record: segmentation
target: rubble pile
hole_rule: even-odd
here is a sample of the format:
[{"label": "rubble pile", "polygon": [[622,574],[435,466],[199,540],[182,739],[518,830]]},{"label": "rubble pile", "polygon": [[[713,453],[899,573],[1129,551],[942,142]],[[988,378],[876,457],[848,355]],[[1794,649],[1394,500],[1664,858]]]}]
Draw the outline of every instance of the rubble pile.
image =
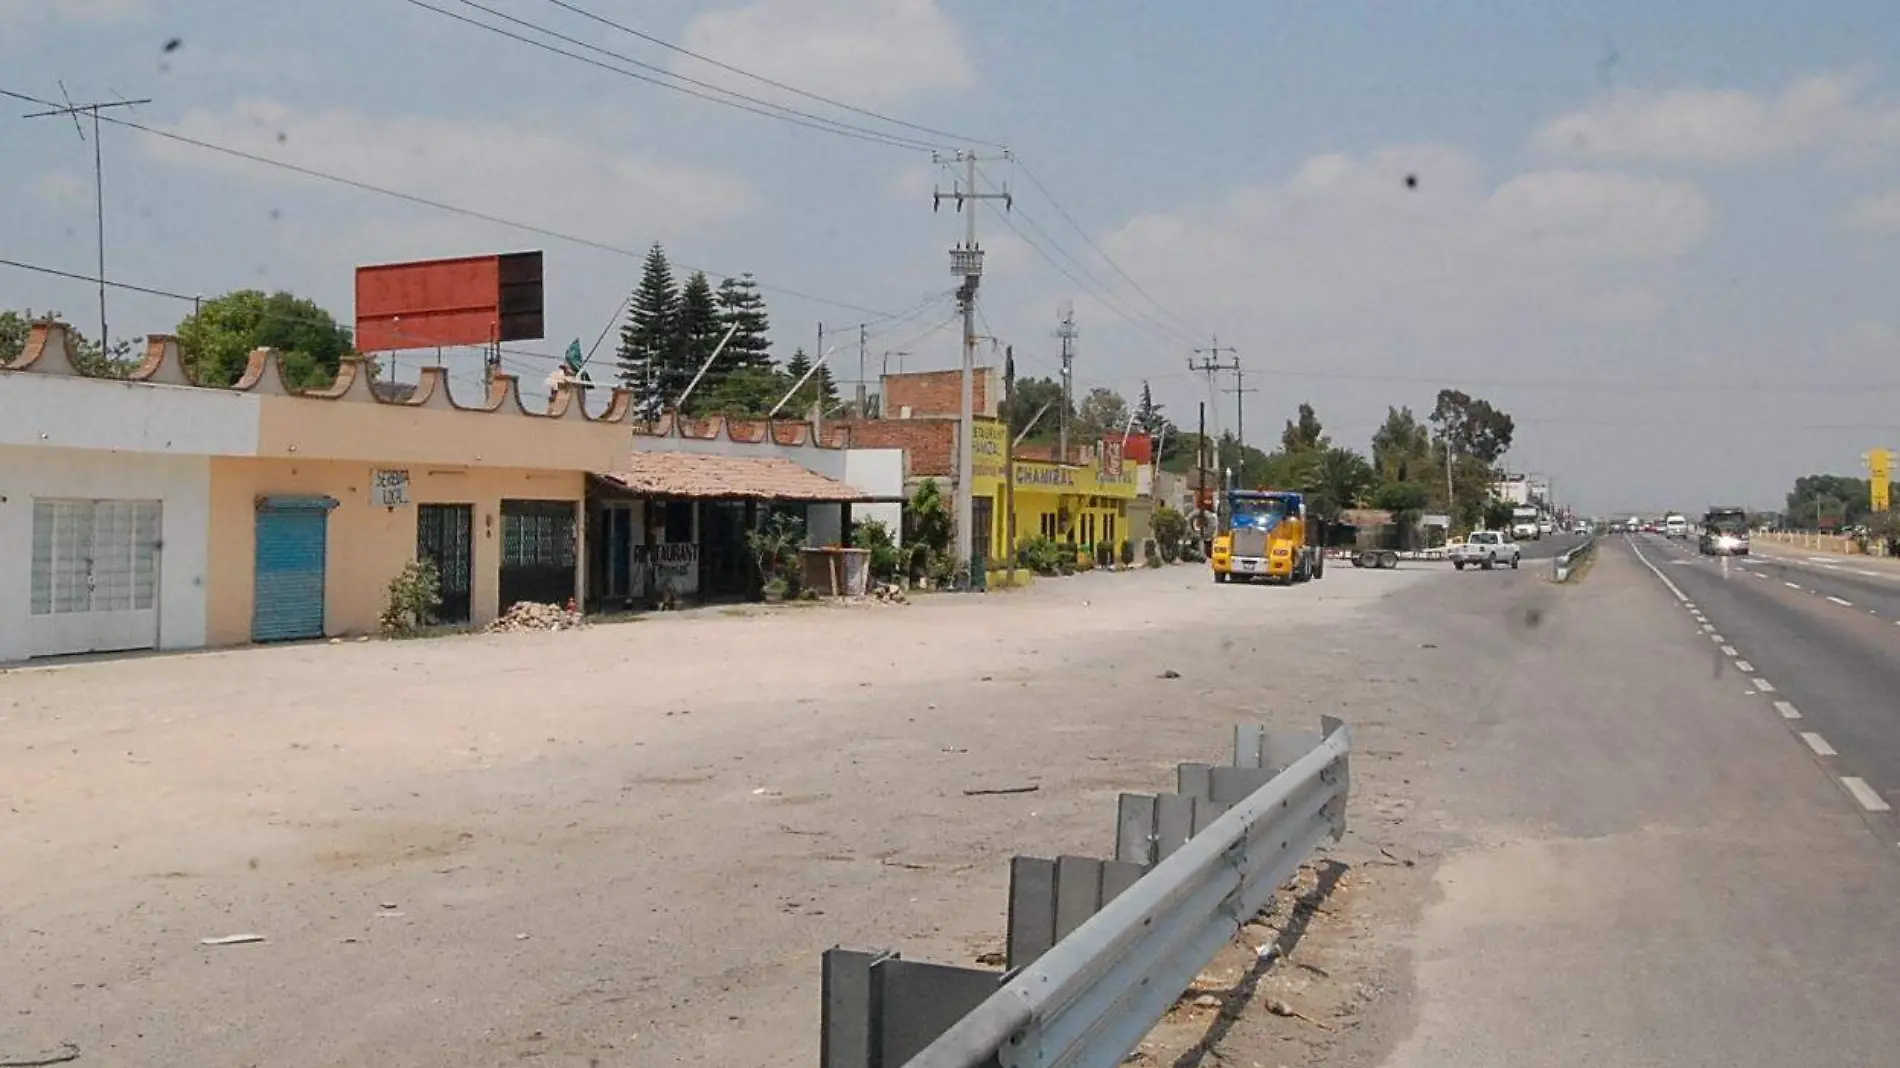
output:
[{"label": "rubble pile", "polygon": [[875,586],[871,594],[872,599],[878,602],[896,604],[908,604],[908,599],[901,587],[891,583],[880,583]]},{"label": "rubble pile", "polygon": [[583,616],[571,605],[565,608],[559,605],[528,602],[519,602],[510,607],[508,611],[486,627],[487,632],[554,631],[578,629],[583,625]]}]

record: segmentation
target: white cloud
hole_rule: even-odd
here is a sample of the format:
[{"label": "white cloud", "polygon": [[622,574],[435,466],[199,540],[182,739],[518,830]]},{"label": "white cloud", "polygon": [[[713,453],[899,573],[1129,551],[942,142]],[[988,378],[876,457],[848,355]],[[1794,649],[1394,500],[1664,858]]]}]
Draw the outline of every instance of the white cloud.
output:
[{"label": "white cloud", "polygon": [[1619,92],[1592,106],[1553,119],[1536,132],[1532,145],[1543,153],[1588,159],[1647,159],[1711,165],[1732,165],[1816,150],[1847,152],[1889,149],[1900,145],[1900,105],[1868,98],[1863,79],[1839,75],[1821,75],[1798,80],[1774,95],[1700,88]]},{"label": "white cloud", "polygon": [[[760,199],[741,178],[719,170],[626,155],[600,147],[603,139],[569,136],[543,125],[408,116],[380,117],[345,111],[302,112],[269,100],[243,100],[224,111],[191,111],[169,129],[188,137],[608,243],[637,246],[730,221],[752,210]],[[393,217],[436,240],[483,223],[365,194],[354,224],[335,233],[338,241],[374,234],[377,246],[390,244]],[[145,143],[157,159],[176,167],[216,170],[266,182],[313,184],[294,174],[171,141],[152,139]]]},{"label": "white cloud", "polygon": [[[975,78],[955,23],[931,0],[758,0],[744,7],[708,12],[691,21],[684,34],[685,47],[734,66],[813,93],[865,107],[882,108],[923,92],[965,88]],[[799,106],[802,99],[684,58],[676,67],[680,72],[754,95]]]},{"label": "white cloud", "polygon": [[31,185],[32,193],[38,198],[48,203],[65,206],[91,202],[91,185],[71,171],[51,171],[37,178]]},{"label": "white cloud", "polygon": [[1842,224],[1852,230],[1875,234],[1887,234],[1900,232],[1900,187],[1858,198],[1842,215]]},{"label": "white cloud", "polygon": [[69,21],[99,24],[141,17],[150,11],[150,0],[0,0],[0,25],[17,25],[40,21],[48,22]]},{"label": "white cloud", "polygon": [[1693,184],[1596,171],[1536,171],[1489,187],[1473,159],[1449,147],[1399,147],[1368,156],[1326,155],[1309,160],[1285,181],[1238,188],[1214,203],[1134,219],[1102,241],[1109,254],[1124,265],[1140,265],[1143,281],[1161,302],[1191,320],[1302,351],[1307,367],[1333,357],[1400,365],[1430,352],[1502,351],[1570,327],[1618,328],[1654,322],[1667,313],[1667,265],[1705,240],[1716,226],[1713,207]]}]

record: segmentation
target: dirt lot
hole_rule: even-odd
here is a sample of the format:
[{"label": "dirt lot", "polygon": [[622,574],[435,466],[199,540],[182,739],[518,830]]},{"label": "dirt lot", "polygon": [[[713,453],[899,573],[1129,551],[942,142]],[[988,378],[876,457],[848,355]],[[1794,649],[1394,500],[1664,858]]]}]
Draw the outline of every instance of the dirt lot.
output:
[{"label": "dirt lot", "polygon": [[[1354,929],[1397,922],[1421,900],[1433,847],[1401,832],[1410,810],[1381,761],[1434,664],[1404,606],[1435,572],[1333,570],[1323,582],[1293,589],[1215,587],[1198,568],[1081,577],[982,598],[933,597],[912,605],[698,611],[564,633],[315,645],[69,665],[0,673],[0,994],[0,1059],[76,1044],[85,1064],[630,1064],[809,1065],[816,1059],[818,952],[832,944],[896,948],[915,958],[965,962],[1001,943],[1009,855],[1106,852],[1117,792],[1167,788],[1175,761],[1224,758],[1237,720],[1309,727],[1322,711],[1346,716],[1358,733],[1352,839],[1302,878],[1328,883],[1247,936],[1283,940],[1286,960],[1249,978],[1225,958],[1204,980],[1234,995],[1217,1011],[1189,999],[1143,1056],[1195,1064],[1210,1040],[1293,1064],[1324,1051],[1385,1046],[1356,1016],[1375,1001],[1402,1010],[1405,968],[1393,944],[1355,944]],[[964,788],[1033,784],[1038,793],[967,798]],[[205,947],[200,939],[255,933],[265,942]],[[1267,993],[1301,1017],[1258,1011]],[[1447,679],[1433,700],[1456,702],[1460,683]],[[1529,591],[1528,574],[1495,578]]]}]

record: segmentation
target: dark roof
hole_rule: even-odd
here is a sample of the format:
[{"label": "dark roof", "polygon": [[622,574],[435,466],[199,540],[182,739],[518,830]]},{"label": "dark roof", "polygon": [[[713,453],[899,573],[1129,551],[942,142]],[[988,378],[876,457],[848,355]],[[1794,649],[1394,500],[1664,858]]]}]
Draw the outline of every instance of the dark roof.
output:
[{"label": "dark roof", "polygon": [[815,502],[868,502],[871,496],[839,481],[811,471],[784,457],[743,457],[673,452],[634,452],[622,470],[597,473],[603,481],[640,495],[706,499],[747,499]]}]

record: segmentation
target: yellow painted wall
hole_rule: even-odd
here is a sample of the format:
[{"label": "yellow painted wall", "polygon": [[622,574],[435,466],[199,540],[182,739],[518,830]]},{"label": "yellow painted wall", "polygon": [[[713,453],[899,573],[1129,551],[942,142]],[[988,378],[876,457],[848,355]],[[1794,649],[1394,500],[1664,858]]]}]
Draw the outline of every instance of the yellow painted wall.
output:
[{"label": "yellow painted wall", "polygon": [[[585,477],[581,470],[537,471],[502,468],[408,465],[410,505],[389,509],[371,503],[371,469],[405,465],[340,461],[212,459],[207,606],[207,643],[217,645],[249,642],[251,633],[256,497],[270,495],[329,495],[342,503],[329,513],[324,631],[329,635],[372,633],[377,629],[387,583],[416,554],[417,503],[464,503],[474,505],[472,616],[475,623],[489,622],[497,615],[500,554],[500,500],[505,499],[583,500]],[[585,560],[584,547],[577,547],[578,559]]]}]

